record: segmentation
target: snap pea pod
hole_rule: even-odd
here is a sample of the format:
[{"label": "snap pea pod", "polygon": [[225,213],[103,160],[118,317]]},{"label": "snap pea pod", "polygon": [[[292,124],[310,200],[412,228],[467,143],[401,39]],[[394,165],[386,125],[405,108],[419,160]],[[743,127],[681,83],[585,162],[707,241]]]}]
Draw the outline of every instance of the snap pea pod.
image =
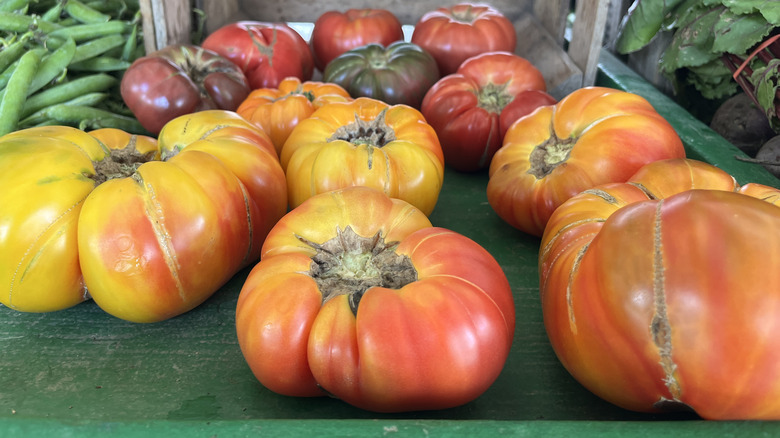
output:
[{"label": "snap pea pod", "polygon": [[82,23],[88,24],[91,23],[100,23],[109,21],[111,18],[110,16],[94,9],[78,0],[68,0],[64,7],[65,11],[73,18]]},{"label": "snap pea pod", "polygon": [[0,98],[0,136],[7,134],[15,130],[17,126],[27,93],[29,87],[41,61],[40,52],[33,50],[27,52],[21,56],[15,70],[11,76],[7,86],[4,90],[2,98]]},{"label": "snap pea pod", "polygon": [[101,23],[79,24],[65,27],[61,27],[48,33],[50,37],[72,37],[76,42],[80,42],[92,39],[98,37],[113,34],[119,34],[128,32],[131,25],[127,22],[118,20],[113,20]]},{"label": "snap pea pod", "polygon": [[75,63],[70,64],[69,69],[76,72],[105,72],[126,70],[131,64],[131,62],[122,60],[121,59],[105,56],[101,56],[99,57],[95,57]]},{"label": "snap pea pod", "polygon": [[30,3],[30,0],[2,0],[0,3],[0,11],[4,12],[25,11]]},{"label": "snap pea pod", "polygon": [[51,7],[44,12],[41,16],[42,19],[49,22],[56,22],[60,20],[61,14],[63,10],[63,2],[58,1]]},{"label": "snap pea pod", "polygon": [[136,119],[116,114],[106,110],[94,107],[79,105],[75,105],[57,104],[46,108],[42,110],[49,119],[58,121],[59,123],[77,127],[81,129],[114,128],[121,129],[127,132],[149,135],[148,131],[145,130]]},{"label": "snap pea pod", "polygon": [[13,73],[18,65],[19,61],[19,57],[9,65],[0,75],[0,90],[4,90],[7,85],[10,78]]},{"label": "snap pea pod", "polygon": [[67,67],[71,62],[76,50],[76,44],[72,38],[67,38],[65,43],[55,51],[43,56],[41,63],[32,81],[28,90],[28,96],[42,88],[64,72]]},{"label": "snap pea pod", "polygon": [[84,94],[99,92],[103,92],[114,86],[119,82],[117,78],[105,73],[98,73],[85,76],[54,86],[48,88],[32,95],[26,101],[21,115],[22,119],[46,107],[65,102]]},{"label": "snap pea pod", "polygon": [[12,12],[0,12],[0,31],[23,33],[32,30],[39,30],[47,34],[64,28],[58,24],[50,22],[40,19],[40,17],[14,13]]},{"label": "snap pea pod", "polygon": [[133,24],[132,29],[124,45],[120,58],[125,61],[131,61],[135,55],[138,41],[137,39],[138,35],[138,29],[139,25],[137,22]]},{"label": "snap pea pod", "polygon": [[99,37],[80,44],[77,46],[71,63],[77,63],[103,54],[112,49],[124,45],[126,37],[120,34],[113,34],[102,37]]},{"label": "snap pea pod", "polygon": [[[98,105],[108,97],[108,93],[95,92],[84,94],[58,104],[56,105],[85,106],[90,107]],[[25,128],[38,125],[48,120],[51,120],[49,106],[22,118],[19,122],[18,126],[21,128]]]},{"label": "snap pea pod", "polygon": [[4,48],[0,53],[0,71],[3,71],[7,68],[14,62],[20,58],[25,51],[27,42],[30,34],[26,32],[26,34]]}]

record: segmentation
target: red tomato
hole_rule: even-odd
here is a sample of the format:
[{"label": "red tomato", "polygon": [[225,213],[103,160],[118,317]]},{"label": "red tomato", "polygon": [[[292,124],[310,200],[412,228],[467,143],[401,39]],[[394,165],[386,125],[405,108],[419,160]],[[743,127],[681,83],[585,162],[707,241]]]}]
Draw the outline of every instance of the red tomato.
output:
[{"label": "red tomato", "polygon": [[403,40],[402,25],[396,16],[388,10],[368,8],[364,9],[350,9],[345,12],[333,11],[325,12],[315,21],[310,40],[316,67],[323,72],[328,63],[339,55],[349,50],[371,43],[375,43],[386,46],[395,41]]},{"label": "red tomato", "polygon": [[529,234],[540,236],[552,212],[567,199],[584,190],[609,182],[624,182],[646,163],[663,159],[685,157],[685,149],[674,128],[640,95],[603,87],[586,87],[574,91],[554,105],[542,107],[513,123],[507,131],[503,144],[490,162],[487,198],[491,206],[501,218],[514,227]]},{"label": "red tomato", "polygon": [[156,135],[165,123],[179,116],[207,109],[220,109],[234,111],[250,92],[246,77],[239,68],[215,52],[191,45],[172,45],[151,53],[134,61],[123,75],[120,88],[123,100],[144,128]]},{"label": "red tomato", "polygon": [[383,412],[441,409],[461,405],[479,397],[495,380],[505,364],[513,339],[515,318],[512,290],[499,264],[485,249],[466,237],[452,231],[431,226],[425,214],[408,203],[367,187],[355,186],[313,196],[282,218],[269,234],[263,248],[260,262],[252,269],[240,293],[236,313],[236,327],[240,349],[258,380],[272,391],[291,396],[333,396],[362,409]]},{"label": "red tomato", "polygon": [[251,89],[268,88],[276,88],[285,77],[293,76],[305,82],[312,78],[314,66],[311,52],[305,40],[294,29],[283,23],[251,21],[241,21],[225,25],[212,33],[203,41],[202,46],[220,54],[240,67],[247,77]]},{"label": "red tomato", "polygon": [[531,113],[541,106],[546,106],[556,104],[557,100],[546,92],[542,90],[526,90],[516,95],[514,99],[503,108],[499,116],[499,126],[502,140],[507,131],[512,124],[519,119]]},{"label": "red tomato", "polygon": [[[509,52],[489,52],[471,58],[462,64],[456,73],[443,77],[432,86],[424,96],[421,106],[421,112],[439,136],[447,165],[459,171],[475,171],[488,167],[494,154],[502,145],[503,137],[500,118],[505,107],[519,98],[529,109],[532,105],[555,100],[547,94],[548,100],[525,100],[520,94],[530,90],[536,90],[546,95],[546,84],[541,72],[525,59]],[[518,114],[513,111],[514,115],[507,114],[505,123]]]},{"label": "red tomato", "polygon": [[627,183],[605,184],[583,192],[564,202],[553,214],[542,238],[539,260],[540,284],[544,323],[553,348],[566,369],[586,387],[604,399],[626,409],[644,412],[691,409],[705,419],[780,419],[780,279],[780,208],[763,199],[780,199],[780,190],[754,185],[743,192],[760,194],[760,199],[743,193],[729,174],[709,164],[683,159],[655,161],[641,168]]},{"label": "red tomato", "polygon": [[426,13],[418,21],[412,34],[411,41],[429,52],[436,60],[442,77],[455,72],[463,61],[469,58],[485,52],[498,51],[515,52],[517,36],[513,24],[499,11],[490,5],[464,2],[450,7],[442,7]]}]

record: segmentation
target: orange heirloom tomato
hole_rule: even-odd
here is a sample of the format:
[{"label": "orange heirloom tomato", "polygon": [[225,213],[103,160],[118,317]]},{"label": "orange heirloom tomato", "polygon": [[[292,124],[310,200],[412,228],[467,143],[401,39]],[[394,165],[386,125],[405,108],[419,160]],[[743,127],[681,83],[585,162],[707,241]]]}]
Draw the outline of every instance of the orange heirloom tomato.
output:
[{"label": "orange heirloom tomato", "polygon": [[428,215],[433,211],[443,183],[444,157],[437,135],[418,110],[404,104],[390,105],[376,99],[361,97],[349,102],[335,102],[324,105],[295,127],[282,148],[280,159],[286,174],[290,207],[294,208],[313,195],[340,188],[356,185],[368,186],[383,191],[386,195],[407,201]]},{"label": "orange heirloom tomato", "polygon": [[501,148],[497,151],[490,164],[487,197],[491,206],[501,218],[514,227],[529,234],[541,236],[548,220],[555,209],[567,199],[589,188],[611,182],[624,182],[641,167],[650,162],[664,159],[685,157],[684,147],[674,128],[642,97],[632,93],[601,87],[586,87],[574,91],[554,105],[541,107],[531,114],[515,122],[507,131]]},{"label": "orange heirloom tomato", "polygon": [[265,235],[286,210],[286,189],[283,172],[270,140],[263,132],[233,112],[212,110],[179,117],[166,124],[158,140],[99,129],[93,135],[65,126],[33,128],[0,137],[0,201],[4,205],[0,223],[0,258],[0,283],[4,285],[0,300],[9,307],[20,311],[43,312],[71,307],[91,296],[102,309],[116,317],[135,322],[155,322],[181,314],[202,303],[241,268],[257,260]]},{"label": "orange heirloom tomato", "polygon": [[541,298],[545,326],[554,350],[567,370],[583,385],[605,400],[627,409],[644,412],[657,412],[684,407],[707,419],[780,419],[780,278],[780,207],[771,203],[780,197],[780,190],[752,183],[739,188],[732,176],[714,166],[693,160],[671,159],[647,164],[625,183],[609,183],[585,191],[567,200],[554,212],[542,238],[539,260]]},{"label": "orange heirloom tomato", "polygon": [[261,261],[252,269],[240,293],[236,313],[236,330],[241,351],[258,380],[271,391],[290,396],[333,396],[362,409],[383,412],[440,409],[461,405],[478,397],[493,383],[503,368],[513,341],[515,321],[514,305],[510,285],[499,264],[485,249],[463,235],[431,225],[425,214],[405,201],[389,198],[377,189],[355,186],[313,196],[282,218],[269,234],[263,246]]},{"label": "orange heirloom tomato", "polygon": [[302,81],[296,77],[288,77],[281,81],[278,88],[262,88],[253,90],[245,100],[237,108],[236,112],[265,131],[271,138],[278,154],[293,128],[302,120],[309,117],[315,110],[327,103],[334,102],[343,102],[352,100],[348,92],[338,84],[315,81]]}]

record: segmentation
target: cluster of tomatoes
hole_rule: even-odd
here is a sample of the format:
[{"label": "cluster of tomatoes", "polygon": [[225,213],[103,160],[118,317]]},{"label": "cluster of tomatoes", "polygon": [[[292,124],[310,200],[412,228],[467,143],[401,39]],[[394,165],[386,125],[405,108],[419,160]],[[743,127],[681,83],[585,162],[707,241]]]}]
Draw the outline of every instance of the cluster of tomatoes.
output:
[{"label": "cluster of tomatoes", "polygon": [[[779,373],[769,336],[780,327],[780,297],[766,300],[761,291],[780,290],[778,275],[761,276],[780,266],[780,190],[753,184],[738,186],[731,176],[713,166],[685,158],[685,149],[671,125],[639,95],[600,87],[582,88],[557,101],[547,94],[542,73],[514,52],[516,33],[510,21],[490,6],[465,3],[425,13],[407,43],[399,21],[389,11],[372,9],[326,13],[315,22],[309,43],[285,23],[234,22],[215,31],[199,45],[174,45],[137,60],[122,78],[122,96],[152,137],[108,129],[87,132],[60,126],[32,128],[0,137],[0,154],[17,157],[13,168],[4,160],[0,179],[12,213],[2,222],[0,280],[5,285],[2,304],[23,311],[52,311],[72,306],[90,297],[108,313],[130,321],[155,322],[182,314],[203,302],[240,269],[254,264],[239,297],[235,319],[240,348],[258,380],[273,391],[294,396],[332,395],[364,409],[387,412],[454,407],[477,398],[495,381],[508,356],[516,327],[512,290],[496,259],[474,241],[429,222],[443,184],[445,164],[460,172],[488,171],[487,199],[498,215],[514,227],[541,238],[539,261],[542,308],[551,343],[565,367],[591,391],[621,406],[640,411],[685,404],[708,418],[777,418],[777,390],[760,379],[737,379],[744,387],[723,391],[744,357],[761,358],[750,365],[776,377]],[[723,327],[716,317],[728,309],[731,322]],[[722,370],[704,370],[700,363],[716,363]],[[47,140],[31,151],[30,138]],[[765,245],[748,248],[758,235]],[[324,80],[311,80],[318,69]]]}]

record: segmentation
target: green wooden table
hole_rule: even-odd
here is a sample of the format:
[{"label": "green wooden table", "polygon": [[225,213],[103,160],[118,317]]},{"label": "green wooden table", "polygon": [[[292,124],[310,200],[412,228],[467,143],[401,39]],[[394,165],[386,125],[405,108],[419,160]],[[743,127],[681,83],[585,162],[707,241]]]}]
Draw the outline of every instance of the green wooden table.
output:
[{"label": "green wooden table", "polygon": [[[332,398],[290,398],[269,392],[256,381],[240,353],[234,328],[234,311],[238,295],[249,269],[240,272],[204,305],[178,318],[150,325],[132,324],[109,316],[90,301],[67,310],[46,314],[22,314],[0,306],[0,437],[32,436],[71,437],[115,436],[224,437],[257,435],[378,436],[493,436],[499,434],[515,436],[646,436],[673,432],[696,436],[762,436],[780,434],[780,424],[769,422],[705,422],[692,415],[649,415],[624,411],[595,397],[571,378],[556,359],[544,331],[539,301],[536,257],[540,239],[519,232],[502,222],[488,205],[485,193],[488,173],[462,174],[448,170],[439,202],[431,218],[434,224],[465,234],[487,248],[502,265],[512,285],[517,309],[517,327],[511,354],[501,375],[488,391],[470,404],[447,410],[386,415],[359,410]],[[692,157],[717,164],[734,175],[742,183],[753,181],[780,187],[780,181],[760,167],[733,159],[741,152],[700,123],[610,55],[604,53],[598,84],[643,94],[676,127]]]}]

